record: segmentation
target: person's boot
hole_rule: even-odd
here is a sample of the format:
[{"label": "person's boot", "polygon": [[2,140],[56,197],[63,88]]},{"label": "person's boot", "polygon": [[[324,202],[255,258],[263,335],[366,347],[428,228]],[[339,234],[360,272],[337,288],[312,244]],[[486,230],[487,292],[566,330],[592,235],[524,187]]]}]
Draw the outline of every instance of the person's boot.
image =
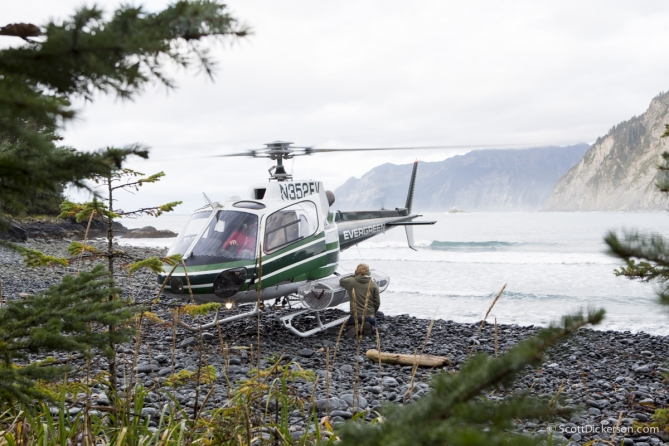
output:
[{"label": "person's boot", "polygon": [[369,322],[365,322],[363,328],[363,335],[370,336],[372,335],[372,328],[370,323]]},{"label": "person's boot", "polygon": [[348,326],[345,336],[348,338],[354,338],[356,334],[356,329],[354,324]]}]

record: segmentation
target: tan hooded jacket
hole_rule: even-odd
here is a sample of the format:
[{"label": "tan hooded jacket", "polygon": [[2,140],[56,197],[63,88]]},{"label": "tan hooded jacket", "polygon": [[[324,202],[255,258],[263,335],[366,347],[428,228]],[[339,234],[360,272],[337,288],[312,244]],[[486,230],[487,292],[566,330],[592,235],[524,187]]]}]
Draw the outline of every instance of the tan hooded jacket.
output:
[{"label": "tan hooded jacket", "polygon": [[[378,286],[374,280],[369,276],[362,275],[344,277],[340,279],[340,285],[345,288],[351,298],[350,303],[350,314],[360,316],[373,316],[378,310],[380,306],[380,295]],[[355,291],[355,303],[353,297],[353,291]],[[365,303],[367,299],[367,308],[365,312]],[[369,296],[367,296],[369,290]]]}]

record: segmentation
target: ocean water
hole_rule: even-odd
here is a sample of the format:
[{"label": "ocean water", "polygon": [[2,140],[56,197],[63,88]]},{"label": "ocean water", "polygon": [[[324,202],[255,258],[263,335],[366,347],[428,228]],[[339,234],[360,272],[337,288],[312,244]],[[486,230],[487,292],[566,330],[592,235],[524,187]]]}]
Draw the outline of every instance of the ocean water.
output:
[{"label": "ocean water", "polygon": [[[388,314],[409,314],[419,317],[448,319],[460,322],[474,322],[482,319],[499,290],[506,284],[506,289],[488,316],[490,323],[496,318],[499,324],[545,325],[565,314],[587,308],[604,308],[607,313],[605,321],[596,328],[669,335],[669,312],[657,303],[656,285],[631,281],[613,274],[620,261],[606,254],[603,238],[610,231],[635,230],[658,233],[669,237],[669,213],[606,213],[592,212],[588,213],[471,213],[453,214],[441,213],[425,214],[423,218],[437,221],[435,226],[414,227],[417,252],[408,248],[404,228],[396,228],[343,252],[340,261],[340,273],[352,272],[358,263],[363,262],[390,275],[390,287],[381,295],[382,310]],[[153,226],[178,232],[189,216],[168,214],[157,219],[146,218],[122,221],[128,227]],[[121,243],[145,246],[169,246],[174,239],[129,239]]]}]

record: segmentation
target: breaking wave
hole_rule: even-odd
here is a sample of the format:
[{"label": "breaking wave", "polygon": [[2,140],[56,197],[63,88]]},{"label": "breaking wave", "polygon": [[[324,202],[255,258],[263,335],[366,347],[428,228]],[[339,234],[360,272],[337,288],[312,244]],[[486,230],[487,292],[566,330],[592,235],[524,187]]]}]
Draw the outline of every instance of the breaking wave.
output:
[{"label": "breaking wave", "polygon": [[502,250],[526,246],[537,245],[547,245],[540,243],[516,242],[492,241],[470,242],[458,242],[440,241],[434,240],[427,247],[427,249],[447,251],[489,251]]}]

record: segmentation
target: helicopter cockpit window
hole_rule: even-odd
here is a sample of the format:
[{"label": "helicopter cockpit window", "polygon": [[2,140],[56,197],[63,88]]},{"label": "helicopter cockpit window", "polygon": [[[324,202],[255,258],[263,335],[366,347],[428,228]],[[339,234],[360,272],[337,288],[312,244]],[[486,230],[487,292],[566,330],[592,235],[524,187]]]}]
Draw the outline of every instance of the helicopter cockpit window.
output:
[{"label": "helicopter cockpit window", "polygon": [[186,260],[188,265],[219,263],[240,260],[255,260],[257,240],[258,216],[249,213],[234,211],[220,210],[211,221],[193,247],[191,253]]},{"label": "helicopter cockpit window", "polygon": [[197,235],[205,225],[211,215],[211,211],[204,212],[199,212],[192,215],[169,250],[167,256],[178,254],[184,255],[194,240]]},{"label": "helicopter cockpit window", "polygon": [[265,252],[270,253],[298,241],[315,233],[318,227],[318,222],[316,206],[313,202],[305,201],[285,208],[269,216],[266,221]]}]

